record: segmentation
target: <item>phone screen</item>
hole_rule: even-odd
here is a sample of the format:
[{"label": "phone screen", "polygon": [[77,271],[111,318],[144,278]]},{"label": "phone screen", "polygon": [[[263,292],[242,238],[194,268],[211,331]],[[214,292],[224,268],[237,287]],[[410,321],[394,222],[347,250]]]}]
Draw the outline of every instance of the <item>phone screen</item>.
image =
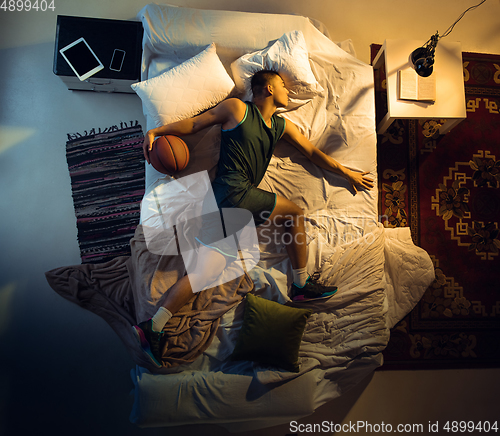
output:
[{"label": "phone screen", "polygon": [[110,66],[110,70],[119,71],[121,71],[125,55],[125,51],[117,49],[115,49],[113,55]]}]

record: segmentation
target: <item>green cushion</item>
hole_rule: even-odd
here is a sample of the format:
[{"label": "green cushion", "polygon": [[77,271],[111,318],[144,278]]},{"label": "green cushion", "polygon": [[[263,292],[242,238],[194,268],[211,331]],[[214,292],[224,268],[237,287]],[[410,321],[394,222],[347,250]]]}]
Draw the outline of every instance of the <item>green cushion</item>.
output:
[{"label": "green cushion", "polygon": [[293,372],[299,372],[298,353],[307,318],[312,314],[312,310],[289,307],[254,295],[250,293],[246,295],[243,324],[232,356],[232,360],[247,360],[267,365],[275,366]]}]

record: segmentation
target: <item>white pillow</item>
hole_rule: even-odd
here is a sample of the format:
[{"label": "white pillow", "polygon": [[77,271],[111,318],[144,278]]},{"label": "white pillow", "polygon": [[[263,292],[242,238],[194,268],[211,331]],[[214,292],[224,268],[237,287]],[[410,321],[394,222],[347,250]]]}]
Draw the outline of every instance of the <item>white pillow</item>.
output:
[{"label": "white pillow", "polygon": [[157,127],[193,116],[216,105],[227,97],[234,88],[234,82],[228,74],[216,53],[216,48],[214,42],[203,51],[192,58],[156,77],[130,85],[141,99],[148,113],[153,119]]},{"label": "white pillow", "polygon": [[317,81],[311,69],[309,62],[309,56],[303,32],[299,30],[286,33],[265,49],[242,56],[231,64],[231,69],[236,86],[239,91],[245,94],[244,100],[252,100],[250,81],[253,74],[257,71],[263,69],[268,69],[276,71],[281,75],[290,94],[289,95],[291,102],[287,109],[304,104],[316,96],[322,94],[324,90]]}]

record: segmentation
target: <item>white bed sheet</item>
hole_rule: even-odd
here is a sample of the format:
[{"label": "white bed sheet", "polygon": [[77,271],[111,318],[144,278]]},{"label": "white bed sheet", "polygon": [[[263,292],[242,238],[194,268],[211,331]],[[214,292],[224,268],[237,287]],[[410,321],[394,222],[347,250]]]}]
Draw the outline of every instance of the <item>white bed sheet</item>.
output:
[{"label": "white bed sheet", "polygon": [[[434,277],[432,264],[427,254],[413,244],[408,230],[386,230],[378,223],[377,190],[353,193],[343,178],[316,167],[285,143],[280,142],[261,186],[295,201],[306,212],[310,271],[320,270],[322,279],[339,287],[337,295],[317,309],[307,324],[300,352],[302,360],[301,373],[295,374],[271,370],[247,363],[227,364],[241,321],[241,308],[236,308],[225,315],[217,337],[204,355],[187,368],[177,368],[174,374],[154,375],[139,366],[133,373],[135,400],[131,420],[141,426],[164,426],[198,423],[218,423],[233,431],[264,427],[287,422],[312,413],[316,408],[346,391],[383,362],[381,353],[389,338],[389,329],[414,306]],[[326,94],[283,116],[293,121],[316,146],[349,168],[370,172],[376,182],[376,144],[373,69],[356,58],[350,42],[333,43],[322,25],[300,16],[199,10],[162,5],[148,5],[138,15],[145,28],[142,79],[153,77],[195,55],[212,42],[216,43],[218,53],[228,72],[230,63],[243,54],[263,48],[287,31],[302,30],[307,43],[312,70]],[[257,294],[282,303],[289,301],[287,291],[291,283],[291,268],[282,243],[269,239],[261,243],[261,262],[249,273],[256,284]],[[186,139],[191,152],[191,162],[183,175],[206,169],[213,174],[219,151],[219,129],[214,127]],[[148,186],[163,176],[149,166],[146,173]],[[156,126],[146,113],[147,130]],[[279,389],[274,384],[284,382]]]}]

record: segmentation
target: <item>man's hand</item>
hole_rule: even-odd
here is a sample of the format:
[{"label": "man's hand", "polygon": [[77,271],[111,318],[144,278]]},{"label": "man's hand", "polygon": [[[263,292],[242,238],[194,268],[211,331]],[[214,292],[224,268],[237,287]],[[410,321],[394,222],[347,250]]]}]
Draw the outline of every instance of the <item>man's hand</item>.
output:
[{"label": "man's hand", "polygon": [[348,170],[346,177],[349,182],[352,186],[354,190],[354,196],[358,192],[358,188],[371,190],[374,186],[373,180],[365,176],[370,172],[359,172]]},{"label": "man's hand", "polygon": [[313,145],[298,129],[293,123],[287,120],[283,137],[315,164],[325,169],[341,175],[346,178],[351,185],[354,191],[354,195],[358,192],[358,188],[371,190],[374,186],[374,181],[366,176],[370,172],[362,172],[349,170],[334,159],[324,153]]},{"label": "man's hand", "polygon": [[213,108],[194,117],[174,122],[151,130],[146,133],[143,145],[144,156],[147,162],[150,163],[149,154],[152,150],[155,137],[158,137],[167,135],[182,136],[196,133],[203,129],[220,123],[224,129],[232,128],[239,124],[244,117],[246,109],[245,103],[238,99],[234,98],[230,98],[220,103]]},{"label": "man's hand", "polygon": [[145,136],[143,144],[143,148],[144,156],[149,165],[150,164],[149,153],[152,149],[155,136],[151,131],[148,131]]}]

